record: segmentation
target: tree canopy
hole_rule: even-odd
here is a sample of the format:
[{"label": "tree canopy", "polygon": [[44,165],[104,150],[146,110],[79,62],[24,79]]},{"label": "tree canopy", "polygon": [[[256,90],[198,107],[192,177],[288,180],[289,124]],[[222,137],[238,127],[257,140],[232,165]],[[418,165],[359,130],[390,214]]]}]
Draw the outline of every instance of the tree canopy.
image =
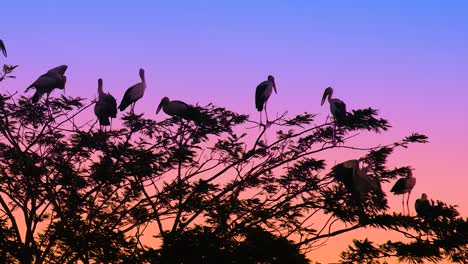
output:
[{"label": "tree canopy", "polygon": [[[406,241],[389,241],[380,245],[368,240],[356,240],[341,256],[341,263],[381,263],[394,257],[401,261],[415,263],[426,261],[437,262],[445,259],[460,263],[468,263],[468,220],[459,215],[455,207],[439,201],[432,201],[429,214],[424,217],[390,213],[386,192],[374,189],[359,195],[350,191],[334,172],[332,163],[318,158],[319,154],[335,149],[341,151],[358,150],[362,154],[357,158],[369,165],[368,177],[379,183],[392,181],[407,174],[411,164],[391,169],[387,163],[396,148],[406,148],[415,143],[427,143],[426,135],[413,133],[396,142],[383,142],[371,148],[350,145],[349,140],[363,132],[382,134],[390,128],[390,122],[378,116],[378,111],[368,106],[349,111],[346,123],[338,126],[332,120],[318,124],[317,115],[306,113],[291,116],[285,113],[258,128],[258,124],[246,116],[212,104],[195,107],[204,118],[195,122],[177,117],[170,117],[160,121],[142,114],[120,113],[122,125],[109,131],[101,131],[93,118],[81,123],[77,121],[96,103],[87,99],[62,95],[55,90],[51,96],[34,103],[22,92],[0,95],[0,262],[5,263],[310,263],[318,246],[325,240],[356,229],[371,227],[401,233],[407,237]],[[5,65],[0,79],[9,86],[14,86],[12,75],[16,66]],[[333,228],[337,222],[346,224],[343,228]]]}]

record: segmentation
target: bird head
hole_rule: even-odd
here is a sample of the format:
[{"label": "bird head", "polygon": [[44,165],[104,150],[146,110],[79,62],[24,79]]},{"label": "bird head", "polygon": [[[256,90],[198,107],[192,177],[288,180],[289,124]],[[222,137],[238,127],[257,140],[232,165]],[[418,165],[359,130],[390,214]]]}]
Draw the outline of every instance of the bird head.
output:
[{"label": "bird head", "polygon": [[161,101],[157,109],[156,114],[158,114],[162,108],[163,106],[167,105],[170,101],[168,97],[164,97]]},{"label": "bird head", "polygon": [[145,73],[143,68],[140,68],[139,73],[141,79],[144,80],[145,78]]},{"label": "bird head", "polygon": [[277,91],[275,81],[273,76],[272,75],[268,75],[268,76],[267,80],[272,83],[273,88],[276,94],[277,94]]},{"label": "bird head", "polygon": [[324,92],[322,97],[321,104],[322,105],[323,105],[327,97],[328,96],[329,96],[333,93],[333,89],[331,87],[327,87]]}]

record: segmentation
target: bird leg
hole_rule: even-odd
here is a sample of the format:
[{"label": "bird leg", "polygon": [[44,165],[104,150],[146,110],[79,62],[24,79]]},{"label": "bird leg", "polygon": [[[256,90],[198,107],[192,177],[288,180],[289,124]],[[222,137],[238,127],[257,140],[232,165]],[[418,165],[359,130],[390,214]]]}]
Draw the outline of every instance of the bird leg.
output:
[{"label": "bird leg", "polygon": [[407,205],[407,209],[408,211],[407,212],[409,217],[410,215],[409,203],[410,193],[411,195],[411,190],[408,192],[406,204]]},{"label": "bird leg", "polygon": [[267,106],[267,102],[265,102],[265,109],[266,121],[266,125],[268,125],[268,121]]},{"label": "bird leg", "polygon": [[336,141],[336,136],[335,138],[336,132],[336,123],[334,123],[333,132],[332,137],[332,141],[334,145]]},{"label": "bird leg", "polygon": [[403,215],[405,215],[405,211],[404,202],[404,193],[402,196],[402,203],[403,211]]},{"label": "bird leg", "polygon": [[262,111],[258,112],[260,113],[260,117],[259,130],[261,129],[262,123]]}]

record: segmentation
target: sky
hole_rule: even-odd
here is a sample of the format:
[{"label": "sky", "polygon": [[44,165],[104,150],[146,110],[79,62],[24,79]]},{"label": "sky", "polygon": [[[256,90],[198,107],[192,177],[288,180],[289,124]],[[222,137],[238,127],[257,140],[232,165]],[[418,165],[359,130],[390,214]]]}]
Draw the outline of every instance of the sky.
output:
[{"label": "sky", "polygon": [[[92,99],[96,96],[97,78],[104,78],[104,89],[111,92],[119,101],[128,87],[139,81],[138,68],[145,68],[148,86],[145,96],[135,109],[157,119],[165,118],[154,113],[161,98],[166,96],[192,103],[212,103],[258,118],[254,103],[255,86],[271,74],[275,76],[278,93],[271,96],[268,107],[270,115],[287,111],[292,114],[305,112],[318,113],[323,120],[329,111],[328,106],[320,107],[320,99],[325,87],[332,86],[335,90],[334,96],[346,102],[348,109],[372,107],[380,110],[379,114],[391,122],[393,128],[384,135],[360,138],[359,145],[370,146],[393,142],[413,132],[429,135],[430,144],[416,145],[394,154],[389,164],[413,166],[417,182],[412,195],[412,202],[424,192],[431,198],[458,205],[463,215],[468,216],[467,173],[468,86],[468,1],[306,1],[246,1],[56,1],[2,1],[0,37],[6,44],[9,57],[0,62],[20,65],[16,72],[17,79],[0,83],[0,89],[21,92],[48,69],[63,64],[68,64],[66,93]],[[329,240],[324,247],[312,253],[313,259],[325,262],[334,262],[350,240],[363,232]],[[388,194],[391,210],[401,211],[400,197]],[[374,229],[364,234],[382,237]],[[387,192],[392,185],[384,185]]]}]

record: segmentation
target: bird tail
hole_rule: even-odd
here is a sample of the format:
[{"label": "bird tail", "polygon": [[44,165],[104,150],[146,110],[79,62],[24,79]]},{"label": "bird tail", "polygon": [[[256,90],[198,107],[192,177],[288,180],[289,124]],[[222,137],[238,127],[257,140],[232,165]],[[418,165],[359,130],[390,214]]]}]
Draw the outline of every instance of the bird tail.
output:
[{"label": "bird tail", "polygon": [[99,122],[101,126],[110,126],[110,119],[109,117],[105,117],[101,116],[102,117],[98,117]]},{"label": "bird tail", "polygon": [[36,90],[36,91],[32,98],[32,103],[37,103],[41,98],[43,94],[43,93],[40,92]]},{"label": "bird tail", "polygon": [[256,101],[255,105],[256,103],[256,108],[259,112],[263,111],[263,104],[262,102],[258,102],[262,100],[256,100]]}]

